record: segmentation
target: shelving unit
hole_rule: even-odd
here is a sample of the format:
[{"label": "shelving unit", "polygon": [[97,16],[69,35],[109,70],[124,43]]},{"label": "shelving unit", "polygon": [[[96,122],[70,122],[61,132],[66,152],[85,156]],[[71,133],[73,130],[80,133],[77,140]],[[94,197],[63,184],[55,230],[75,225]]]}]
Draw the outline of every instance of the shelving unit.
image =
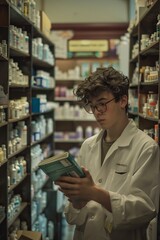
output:
[{"label": "shelving unit", "polygon": [[[37,141],[33,141],[32,123],[37,120],[38,117],[44,116],[45,119],[50,119],[54,120],[54,111],[52,106],[45,112],[40,112],[42,111],[32,113],[33,109],[32,98],[34,98],[38,95],[46,95],[47,102],[54,102],[54,86],[50,87],[38,87],[33,85],[33,73],[39,70],[47,72],[53,79],[54,75],[54,62],[52,63],[41,60],[32,55],[33,48],[32,43],[33,38],[42,38],[43,44],[47,44],[51,53],[54,55],[54,45],[49,38],[42,33],[35,25],[8,1],[2,0],[4,1],[0,1],[0,13],[1,17],[0,22],[0,42],[6,39],[7,47],[7,57],[0,55],[0,70],[1,74],[0,79],[0,85],[2,86],[7,97],[7,104],[3,107],[7,118],[0,125],[1,136],[0,139],[0,146],[5,143],[6,147],[6,157],[7,159],[0,163],[0,206],[5,207],[5,216],[0,216],[0,239],[8,239],[9,234],[14,230],[14,226],[18,220],[27,222],[28,230],[33,230],[32,207],[32,202],[37,192],[36,190],[33,197],[31,190],[33,173],[37,174],[38,168],[32,168],[32,148],[38,145],[44,149],[43,158],[51,155],[54,151],[53,130],[54,122],[50,122],[51,130],[53,131],[46,131],[45,135],[42,135]],[[10,26],[13,25],[26,31],[29,38],[28,42],[29,44],[29,52],[27,53],[10,45]],[[19,148],[15,149],[10,153],[9,140],[12,141],[11,128],[15,129],[20,122],[24,122],[26,126],[27,140],[26,145],[23,145]],[[16,159],[22,157],[26,160],[26,171],[20,179],[13,183],[8,187],[9,183],[9,179],[8,177],[11,163],[15,162]],[[16,118],[10,116],[10,104],[9,100],[19,99],[24,96],[28,103],[28,113],[24,116],[16,116]],[[14,80],[14,76],[10,77],[10,59],[19,64],[17,65],[24,75],[28,76],[28,84],[19,84],[11,83],[10,80]],[[20,195],[22,200],[20,206],[13,217],[10,216],[9,204],[13,196]],[[41,186],[38,190],[40,190],[44,187],[47,192],[46,184],[49,180],[46,178]]]},{"label": "shelving unit", "polygon": [[[157,35],[154,33],[159,31],[156,26],[158,21],[157,17],[159,13],[160,5],[160,1],[157,0],[148,8],[140,18],[138,25],[134,26],[130,34],[130,71],[129,75],[130,81],[130,107],[129,116],[136,120],[137,124],[140,129],[144,131],[148,134],[160,145],[160,121],[159,123],[160,115],[160,72],[158,68],[158,64],[160,67],[160,39],[156,38]],[[152,74],[146,71],[147,67],[145,66],[149,66],[149,69],[155,70],[155,76],[149,78],[147,74]],[[157,239],[160,239],[160,220],[158,223],[158,230]],[[147,39],[144,44],[146,34],[150,38],[152,34],[152,41]],[[156,110],[155,101],[157,101],[158,108]],[[154,97],[153,101],[147,99]],[[150,102],[154,102],[153,106]],[[157,73],[157,78],[155,77]],[[153,34],[155,34],[153,38]],[[147,109],[145,108],[147,105]]]},{"label": "shelving unit", "polygon": [[[155,67],[155,62],[160,63],[160,41],[156,39],[143,49],[141,45],[142,41],[142,36],[147,33],[150,37],[156,31],[157,17],[159,13],[160,1],[156,1],[144,14],[140,19],[139,23],[133,28],[130,34],[130,80],[131,78],[130,87],[130,91],[134,90],[138,100],[138,96],[139,97],[137,114],[135,111],[130,111],[130,114],[133,113],[133,115],[137,116],[138,120],[138,126],[143,130],[146,128],[150,127],[154,128],[154,124],[158,124],[159,114],[159,107],[158,108],[158,116],[154,117],[154,116],[145,115],[143,111],[144,103],[145,103],[143,97],[147,97],[148,94],[157,94],[158,106],[159,106],[159,98],[158,99],[160,89],[159,85],[159,81],[160,75],[158,71],[158,78],[151,81],[145,81],[144,76],[145,72],[142,71],[142,67],[150,66],[151,67]],[[135,52],[134,50],[134,56],[132,50],[137,42],[137,47]],[[137,66],[136,76],[135,80],[135,72]],[[158,135],[158,143],[160,141]]]}]

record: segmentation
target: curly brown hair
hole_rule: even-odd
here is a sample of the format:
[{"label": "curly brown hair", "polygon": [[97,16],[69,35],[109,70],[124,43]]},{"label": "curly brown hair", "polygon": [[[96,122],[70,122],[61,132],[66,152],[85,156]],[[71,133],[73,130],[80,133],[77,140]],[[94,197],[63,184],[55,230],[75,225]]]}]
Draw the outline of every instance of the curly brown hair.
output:
[{"label": "curly brown hair", "polygon": [[[121,97],[125,95],[128,96],[128,93],[129,81],[128,77],[116,70],[112,67],[107,67],[109,68],[97,68],[97,70],[89,75],[86,79],[79,84],[75,90],[74,88],[74,94],[83,105],[86,105],[92,97],[98,96],[101,92],[106,91],[112,93],[115,98],[115,101],[118,102],[121,98]],[[126,105],[126,109],[127,111],[127,107]]]}]

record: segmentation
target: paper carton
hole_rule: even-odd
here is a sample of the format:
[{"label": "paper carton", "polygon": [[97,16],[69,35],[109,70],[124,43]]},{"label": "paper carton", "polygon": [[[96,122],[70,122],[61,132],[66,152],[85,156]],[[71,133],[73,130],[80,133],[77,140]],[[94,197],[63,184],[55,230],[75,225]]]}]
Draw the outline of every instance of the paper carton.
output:
[{"label": "paper carton", "polygon": [[43,33],[49,37],[50,37],[51,23],[50,19],[48,17],[44,11],[40,11],[41,23],[41,30]]},{"label": "paper carton", "polygon": [[23,230],[18,230],[17,233],[18,240],[42,240],[42,234],[40,232],[36,232]]}]

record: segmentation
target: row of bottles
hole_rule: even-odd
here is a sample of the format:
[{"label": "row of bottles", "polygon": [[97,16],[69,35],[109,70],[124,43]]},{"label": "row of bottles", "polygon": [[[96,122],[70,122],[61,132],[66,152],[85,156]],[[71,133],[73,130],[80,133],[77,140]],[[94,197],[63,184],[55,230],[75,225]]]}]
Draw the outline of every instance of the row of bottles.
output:
[{"label": "row of bottles", "polygon": [[23,31],[22,28],[16,27],[18,26],[10,25],[9,33],[10,45],[12,47],[19,50],[23,51],[23,52],[28,54],[29,52],[29,37],[26,31]]},{"label": "row of bottles", "polygon": [[19,156],[21,157],[18,157],[14,159],[13,158],[11,162],[10,160],[8,175],[8,187],[17,183],[22,179],[27,172],[27,162],[24,158],[24,156]]},{"label": "row of bottles", "polygon": [[9,60],[9,85],[17,85],[28,86],[29,84],[29,76],[22,73],[22,71],[19,67],[17,62],[15,62],[12,58],[10,59]]},{"label": "row of bottles", "polygon": [[85,139],[86,138],[90,137],[94,134],[96,134],[101,130],[97,127],[98,128],[92,128],[92,126],[86,126],[83,130],[83,127],[81,126],[77,126],[76,130],[75,132],[71,131],[64,131],[66,132],[60,131],[55,131],[54,133],[54,137],[55,141],[59,141],[64,140],[62,141],[73,140],[71,141],[76,140],[81,141]]},{"label": "row of bottles", "polygon": [[8,152],[9,156],[10,155],[16,152],[22,148],[23,147],[27,146],[27,126],[24,121],[20,121],[15,125],[17,126],[12,126],[14,125],[10,124],[9,135]]},{"label": "row of bottles", "polygon": [[55,112],[55,117],[58,121],[58,119],[63,120],[61,119],[65,120],[70,119],[77,120],[75,119],[82,120],[95,120],[93,115],[92,114],[88,114],[84,109],[85,108],[83,108],[76,104],[77,105],[71,105],[70,103],[66,102],[65,103],[61,105],[60,103],[56,103]]},{"label": "row of bottles", "polygon": [[40,29],[40,13],[37,9],[37,5],[35,0],[25,0],[21,1],[17,0],[10,0],[11,4],[12,4],[26,17],[35,24],[36,27]]}]

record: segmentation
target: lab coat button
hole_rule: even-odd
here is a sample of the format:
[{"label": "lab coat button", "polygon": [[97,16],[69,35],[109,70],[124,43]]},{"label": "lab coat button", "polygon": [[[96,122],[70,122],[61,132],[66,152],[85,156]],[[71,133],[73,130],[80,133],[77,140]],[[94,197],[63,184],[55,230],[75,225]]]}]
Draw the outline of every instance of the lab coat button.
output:
[{"label": "lab coat button", "polygon": [[102,179],[99,179],[98,182],[101,183],[102,183]]}]

